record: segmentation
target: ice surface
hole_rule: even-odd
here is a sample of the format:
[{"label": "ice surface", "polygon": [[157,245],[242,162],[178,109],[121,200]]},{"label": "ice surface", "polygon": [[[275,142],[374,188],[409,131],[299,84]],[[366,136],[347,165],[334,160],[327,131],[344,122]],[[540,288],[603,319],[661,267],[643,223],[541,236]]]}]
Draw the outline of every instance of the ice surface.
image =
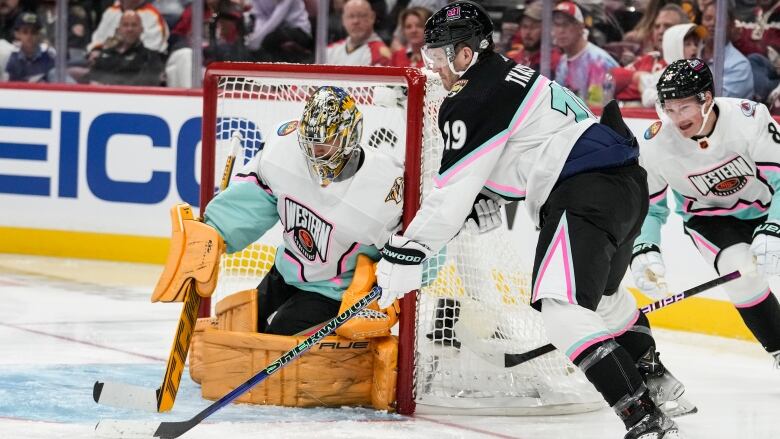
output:
[{"label": "ice surface", "polygon": [[[80,261],[15,256],[13,264],[0,257],[0,438],[95,438],[94,425],[102,419],[148,423],[187,420],[211,403],[201,398],[198,387],[185,372],[174,411],[162,415],[98,406],[92,399],[92,384],[97,380],[115,381],[155,388],[159,385],[180,309],[180,304],[150,304],[149,298],[155,275],[144,274],[140,282],[127,281],[127,272],[155,272],[132,264],[102,264]],[[608,409],[586,414],[551,417],[525,417],[401,416],[362,408],[302,409],[232,405],[221,410],[182,437],[231,439],[250,438],[461,438],[582,439],[622,438],[623,426]],[[723,438],[760,439],[777,437],[776,419],[780,416],[780,371],[772,369],[769,356],[756,344],[701,335],[655,330],[664,362],[687,386],[686,396],[700,408],[698,414],[677,419],[687,439]]]}]

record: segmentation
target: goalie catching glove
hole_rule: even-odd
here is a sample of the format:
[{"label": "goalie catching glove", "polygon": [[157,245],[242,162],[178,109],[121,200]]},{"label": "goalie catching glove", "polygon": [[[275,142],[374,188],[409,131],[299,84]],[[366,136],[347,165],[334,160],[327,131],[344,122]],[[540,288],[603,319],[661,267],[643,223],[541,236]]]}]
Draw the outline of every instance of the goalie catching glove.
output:
[{"label": "goalie catching glove", "polygon": [[750,250],[756,261],[756,271],[761,275],[771,276],[780,274],[780,224],[773,221],[768,221],[755,229]]},{"label": "goalie catching glove", "polygon": [[469,232],[476,233],[484,233],[496,229],[502,224],[501,211],[501,204],[497,201],[484,194],[478,194],[473,208],[466,220],[464,226]]},{"label": "goalie catching glove", "polygon": [[642,293],[654,299],[659,300],[668,296],[665,280],[665,266],[658,246],[654,244],[646,243],[634,245],[633,254],[630,266],[633,279],[636,286]]},{"label": "goalie catching glove", "polygon": [[382,294],[378,302],[380,309],[387,309],[395,300],[403,297],[407,292],[419,289],[422,284],[422,263],[431,253],[430,249],[421,244],[399,235],[393,235],[381,251],[382,259],[378,262],[376,271],[377,283],[382,289]]}]

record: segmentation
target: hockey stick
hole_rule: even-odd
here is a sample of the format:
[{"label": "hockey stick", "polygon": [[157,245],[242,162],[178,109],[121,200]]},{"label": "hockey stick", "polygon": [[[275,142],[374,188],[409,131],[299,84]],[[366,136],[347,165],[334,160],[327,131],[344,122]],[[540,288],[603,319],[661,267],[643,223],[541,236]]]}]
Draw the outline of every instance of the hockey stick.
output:
[{"label": "hockey stick", "polygon": [[[185,298],[161,386],[155,389],[114,382],[104,382],[96,381],[93,387],[93,398],[96,403],[116,407],[158,412],[170,411],[173,407],[181,379],[195,326],[201,298],[195,290],[191,279],[186,286]],[[227,158],[220,184],[220,192],[227,188],[233,169],[237,154],[241,147],[241,139],[239,133],[234,133],[231,139],[230,151]]]},{"label": "hockey stick", "polygon": [[[722,284],[741,277],[740,271],[735,271],[704,283],[695,287],[657,301],[640,308],[641,313],[647,314],[666,307],[673,304]],[[513,367],[534,359],[556,349],[552,344],[547,344],[524,353],[518,354],[504,354],[504,362],[506,368]]]},{"label": "hockey stick", "polygon": [[[177,422],[159,422],[152,436],[167,439],[177,438],[196,426],[205,419],[249,390],[288,364],[296,358],[310,349],[325,337],[330,334],[365,308],[381,294],[381,289],[376,285],[369,293],[346,310],[331,320],[316,332],[253,376],[248,380],[227,394],[204,409],[189,420]],[[99,422],[95,429],[100,436],[109,434],[121,435],[125,433],[134,434],[141,434],[140,430],[135,432],[130,424],[118,428],[116,422],[109,422],[105,423]]]}]

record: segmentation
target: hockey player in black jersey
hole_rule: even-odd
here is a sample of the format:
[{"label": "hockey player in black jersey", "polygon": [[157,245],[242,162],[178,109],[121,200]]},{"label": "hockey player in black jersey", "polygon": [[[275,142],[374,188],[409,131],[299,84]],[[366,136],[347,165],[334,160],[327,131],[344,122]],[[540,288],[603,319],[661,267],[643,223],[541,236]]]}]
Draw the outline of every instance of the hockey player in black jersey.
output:
[{"label": "hockey player in black jersey", "polygon": [[[427,66],[438,73],[449,93],[440,108],[438,121],[445,149],[434,187],[403,234],[393,236],[385,246],[376,274],[383,291],[380,306],[420,287],[422,261],[446,245],[459,232],[476,201],[481,207],[477,220],[489,219],[491,206],[523,199],[530,216],[540,230],[533,270],[532,306],[541,311],[549,340],[579,367],[627,426],[627,439],[669,439],[678,437],[677,425],[657,407],[666,400],[679,398],[684,388],[661,366],[647,319],[637,309],[633,297],[619,286],[628,266],[633,244],[648,210],[646,173],[638,164],[639,147],[614,106],[607,106],[601,124],[575,94],[526,66],[519,65],[493,51],[492,24],[484,9],[469,1],[455,1],[435,13],[426,23],[423,53]],[[487,196],[491,203],[480,203]]]}]

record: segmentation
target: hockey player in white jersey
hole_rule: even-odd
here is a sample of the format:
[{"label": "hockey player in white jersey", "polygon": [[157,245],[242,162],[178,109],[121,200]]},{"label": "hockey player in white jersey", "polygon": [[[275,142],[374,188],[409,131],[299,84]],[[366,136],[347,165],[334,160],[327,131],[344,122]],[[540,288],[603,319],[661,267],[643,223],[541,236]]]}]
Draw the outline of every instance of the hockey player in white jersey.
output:
[{"label": "hockey player in white jersey", "polygon": [[724,288],[745,323],[765,349],[773,356],[775,366],[780,368],[780,306],[767,281],[767,276],[780,274],[780,189],[780,128],[764,105],[743,99],[714,97],[712,75],[707,65],[698,59],[676,61],[666,68],[657,84],[659,121],[652,124],[645,133],[642,145],[642,164],[648,172],[650,207],[640,235],[636,240],[631,268],[635,283],[643,292],[657,297],[660,293],[657,283],[666,273],[661,253],[660,229],[668,217],[667,196],[674,196],[677,212],[684,218],[684,230],[706,261],[722,274],[752,267],[755,259],[757,271],[729,283]]},{"label": "hockey player in white jersey", "polygon": [[363,123],[362,115],[352,97],[343,88],[326,86],[318,89],[307,100],[301,119],[281,123],[260,152],[233,177],[232,184],[209,203],[205,211],[205,223],[215,228],[226,243],[228,254],[240,250],[257,240],[279,220],[283,227],[283,244],[277,248],[274,266],[258,286],[258,332],[284,335],[293,335],[322,323],[338,314],[343,292],[352,280],[358,254],[364,254],[375,260],[379,260],[379,250],[398,227],[401,219],[403,172],[402,165],[393,158],[372,148],[364,148],[360,145]]},{"label": "hockey player in white jersey", "polygon": [[632,296],[619,286],[629,264],[632,247],[648,208],[646,174],[638,163],[639,148],[614,105],[607,108],[600,124],[581,100],[568,90],[526,66],[519,65],[493,51],[492,22],[482,7],[469,1],[456,1],[439,10],[426,22],[424,54],[427,66],[439,74],[448,93],[440,108],[438,121],[445,148],[435,185],[402,235],[394,235],[385,246],[377,270],[377,279],[384,292],[379,307],[420,286],[422,268],[419,263],[432,255],[457,234],[478,196],[487,196],[499,204],[507,201],[525,200],[528,213],[540,230],[533,271],[532,305],[541,311],[547,334],[553,344],[579,366],[627,427],[626,438],[656,439],[677,437],[677,425],[658,409],[638,364],[655,346],[646,318],[638,311]]}]

